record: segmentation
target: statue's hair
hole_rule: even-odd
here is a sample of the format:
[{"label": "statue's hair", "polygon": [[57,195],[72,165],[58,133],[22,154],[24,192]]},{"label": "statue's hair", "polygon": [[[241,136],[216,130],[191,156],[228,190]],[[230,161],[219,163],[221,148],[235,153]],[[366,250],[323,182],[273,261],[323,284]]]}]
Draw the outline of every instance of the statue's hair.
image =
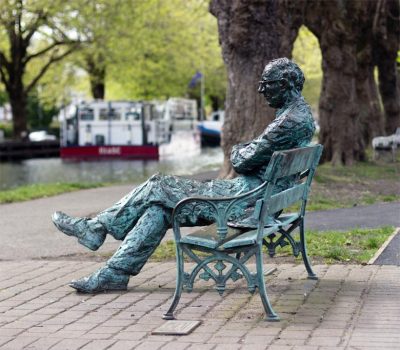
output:
[{"label": "statue's hair", "polygon": [[286,80],[290,83],[293,83],[295,88],[300,92],[302,91],[305,80],[304,74],[303,73],[298,65],[292,61],[286,58],[279,58],[270,61],[266,66],[263,72],[262,77],[266,75],[272,70],[277,70],[282,78]]}]

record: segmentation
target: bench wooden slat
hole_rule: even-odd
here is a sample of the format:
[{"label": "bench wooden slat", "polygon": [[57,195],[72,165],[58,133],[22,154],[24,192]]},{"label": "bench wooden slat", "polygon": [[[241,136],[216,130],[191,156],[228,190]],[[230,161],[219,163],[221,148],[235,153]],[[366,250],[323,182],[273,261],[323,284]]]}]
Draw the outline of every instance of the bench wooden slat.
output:
[{"label": "bench wooden slat", "polygon": [[288,207],[302,199],[303,195],[304,195],[304,191],[307,185],[306,183],[302,183],[294,186],[291,188],[271,196],[268,201],[268,210],[267,215],[272,215],[277,212]]},{"label": "bench wooden slat", "polygon": [[[206,248],[215,249],[219,247],[225,249],[252,244],[256,243],[257,231],[255,228],[234,228],[228,227],[228,233],[225,239],[222,241],[218,237],[216,224],[212,225],[206,226],[200,228],[194,232],[181,238],[181,243],[201,246]],[[263,235],[265,237],[277,231],[281,227],[287,226],[296,220],[300,216],[297,214],[282,214],[276,221],[276,225],[265,227]]]},{"label": "bench wooden slat", "polygon": [[[266,173],[266,177],[268,180],[272,178],[279,178],[292,175],[297,174],[316,165],[313,163],[318,159],[317,154],[322,152],[322,146],[318,145],[316,146],[312,146],[306,147],[299,149],[295,149],[283,151],[279,152],[282,159],[280,162],[279,167],[275,167],[274,172],[267,168]],[[312,152],[309,150],[312,149]]]},{"label": "bench wooden slat", "polygon": [[228,232],[224,240],[221,240],[217,233],[217,227],[216,223],[211,225],[202,227],[197,230],[196,231],[181,238],[180,242],[183,243],[202,246],[203,247],[214,249],[226,242],[240,235],[249,230],[250,229],[244,229],[234,228],[228,227]]},{"label": "bench wooden slat", "polygon": [[[255,244],[257,239],[257,235],[258,231],[256,230],[252,230],[238,236],[223,244],[222,247],[225,249],[227,249],[247,245]],[[283,215],[276,220],[277,224],[273,226],[264,228],[263,235],[264,238],[275,232],[280,228],[286,226],[290,224],[299,218],[299,214],[287,214]]]}]

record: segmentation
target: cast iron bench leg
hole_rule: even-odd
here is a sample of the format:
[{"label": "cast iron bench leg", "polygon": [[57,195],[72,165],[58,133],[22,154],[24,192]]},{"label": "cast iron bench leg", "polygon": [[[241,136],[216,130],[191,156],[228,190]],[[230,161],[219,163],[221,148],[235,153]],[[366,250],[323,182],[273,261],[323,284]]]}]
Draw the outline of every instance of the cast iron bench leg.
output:
[{"label": "cast iron bench leg", "polygon": [[257,281],[259,292],[266,314],[266,320],[274,322],[280,320],[279,316],[275,313],[269,300],[266,292],[263,268],[262,247],[262,243],[258,248],[256,252],[256,257],[257,277]]},{"label": "cast iron bench leg", "polygon": [[300,236],[300,245],[302,258],[304,262],[304,264],[308,274],[308,279],[317,280],[319,280],[317,276],[314,272],[311,266],[307,253],[306,243],[305,238],[304,223],[304,219],[302,219],[299,226]]},{"label": "cast iron bench leg", "polygon": [[167,312],[163,315],[163,319],[170,320],[176,319],[175,318],[173,314],[173,313],[178,304],[181,297],[183,286],[184,263],[183,252],[178,242],[177,245],[177,265],[178,269],[177,274],[176,287],[174,295],[173,300],[170,307]]}]

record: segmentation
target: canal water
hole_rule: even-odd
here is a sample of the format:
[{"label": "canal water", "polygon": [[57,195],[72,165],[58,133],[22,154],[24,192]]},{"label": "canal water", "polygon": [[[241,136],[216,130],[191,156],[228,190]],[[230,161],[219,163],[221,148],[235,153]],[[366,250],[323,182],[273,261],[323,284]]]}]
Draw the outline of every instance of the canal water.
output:
[{"label": "canal water", "polygon": [[145,181],[148,177],[157,172],[166,174],[183,175],[190,175],[207,171],[217,170],[221,167],[223,160],[223,156],[221,148],[204,148],[196,154],[181,155],[178,157],[166,157],[159,160],[112,160],[90,161],[64,161],[59,158],[33,159],[17,162],[6,162],[0,163],[0,190],[8,189],[23,185],[41,183],[53,183],[58,182],[79,183],[112,182],[137,184]]}]

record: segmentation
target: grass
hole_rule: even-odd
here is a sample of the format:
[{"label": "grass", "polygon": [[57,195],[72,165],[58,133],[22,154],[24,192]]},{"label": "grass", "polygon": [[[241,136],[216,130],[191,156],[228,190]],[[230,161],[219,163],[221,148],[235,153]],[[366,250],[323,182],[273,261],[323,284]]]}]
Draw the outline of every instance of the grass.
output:
[{"label": "grass", "polygon": [[[320,261],[329,264],[339,263],[348,264],[364,264],[368,262],[379,248],[394,231],[394,227],[384,227],[375,229],[354,229],[348,232],[336,231],[325,231],[323,232],[309,231],[306,234],[307,247],[309,256],[314,260]],[[152,261],[162,261],[175,259],[175,243],[172,241],[167,241],[159,246],[153,254],[151,258]],[[277,250],[277,257],[292,257],[291,246],[286,246]],[[302,263],[301,255],[297,258],[293,258],[293,262]],[[295,233],[294,238],[298,241],[298,237]]]},{"label": "grass", "polygon": [[[308,253],[310,257],[319,259],[328,264],[337,263],[367,263],[379,248],[394,231],[394,227],[383,227],[375,229],[354,229],[348,232],[334,231],[317,232],[313,231],[307,232],[306,237]],[[288,256],[292,254],[290,248],[286,246],[280,250],[278,256]],[[296,259],[301,261],[301,256]]]},{"label": "grass", "polygon": [[370,161],[358,162],[351,166],[333,166],[329,163],[319,165],[316,172],[315,180],[320,183],[337,182],[341,182],[350,183],[354,182],[358,183],[362,183],[367,180],[376,180],[387,179],[394,180],[398,179],[400,172],[400,167],[399,163],[380,162]]},{"label": "grass", "polygon": [[333,166],[330,164],[322,164],[317,169],[308,203],[307,210],[326,210],[349,207],[360,205],[369,205],[381,202],[391,202],[400,200],[400,188],[398,180],[400,176],[400,163],[379,162],[373,161],[359,162],[350,167],[338,166]]},{"label": "grass", "polygon": [[49,183],[47,184],[37,184],[21,186],[14,189],[0,191],[0,203],[8,203],[24,201],[45,197],[53,196],[62,193],[85,189],[101,187],[109,185],[105,183]]}]

